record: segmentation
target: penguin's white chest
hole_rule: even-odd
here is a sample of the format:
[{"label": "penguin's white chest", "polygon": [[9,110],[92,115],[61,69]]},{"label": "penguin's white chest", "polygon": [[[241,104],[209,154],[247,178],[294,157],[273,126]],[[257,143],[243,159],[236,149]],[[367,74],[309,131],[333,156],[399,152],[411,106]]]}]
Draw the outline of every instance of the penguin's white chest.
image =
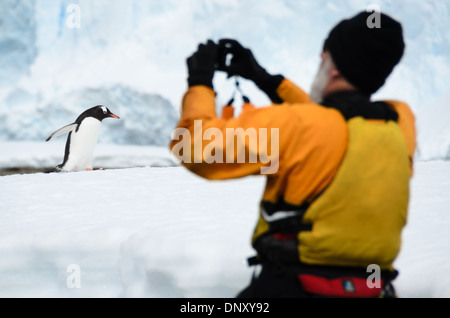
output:
[{"label": "penguin's white chest", "polygon": [[91,169],[93,168],[93,160],[94,150],[97,143],[101,128],[101,122],[94,118],[85,118],[78,128],[78,131],[72,131],[69,152],[69,158],[63,170],[72,171]]}]

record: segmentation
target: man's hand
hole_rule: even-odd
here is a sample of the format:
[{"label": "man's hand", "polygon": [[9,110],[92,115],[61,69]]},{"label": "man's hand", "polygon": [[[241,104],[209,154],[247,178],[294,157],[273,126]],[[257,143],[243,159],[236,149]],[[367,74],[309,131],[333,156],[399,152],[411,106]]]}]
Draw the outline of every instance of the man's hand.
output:
[{"label": "man's hand", "polygon": [[221,52],[225,52],[225,55],[230,54],[232,55],[232,57],[230,65],[225,65],[225,63],[219,63],[219,70],[227,72],[230,77],[237,75],[255,82],[268,73],[259,65],[259,64],[254,57],[253,53],[248,49],[243,47],[238,41],[230,39],[223,39],[219,41],[219,47]]},{"label": "man's hand", "polygon": [[[250,80],[254,82],[261,90],[265,92],[274,103],[281,103],[283,102],[276,92],[284,77],[280,75],[273,76],[267,72],[264,68],[259,65],[250,49],[243,47],[238,41],[231,39],[221,39],[219,42],[219,53],[218,53],[220,60],[218,64],[218,70],[227,72],[229,77],[237,75]],[[226,65],[225,60],[227,54],[233,55],[229,65]]]},{"label": "man's hand", "polygon": [[209,40],[206,44],[200,44],[197,51],[189,58],[188,57],[187,63],[189,75],[188,80],[189,87],[197,85],[202,85],[207,86],[213,89],[213,83],[212,83],[217,63],[218,53],[218,47],[213,41]]}]

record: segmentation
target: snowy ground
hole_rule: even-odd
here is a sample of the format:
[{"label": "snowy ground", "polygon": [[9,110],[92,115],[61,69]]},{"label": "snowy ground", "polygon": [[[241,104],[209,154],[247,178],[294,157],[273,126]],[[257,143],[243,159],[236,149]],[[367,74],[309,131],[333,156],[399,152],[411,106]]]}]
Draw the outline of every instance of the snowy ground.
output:
[{"label": "snowy ground", "polygon": [[[252,272],[243,261],[252,254],[249,241],[257,216],[257,207],[264,185],[264,178],[255,177],[223,182],[207,182],[178,167],[160,167],[172,164],[165,148],[110,146],[99,144],[97,150],[97,167],[111,168],[120,163],[122,168],[90,172],[47,174],[42,173],[0,177],[0,297],[232,297],[248,283]],[[404,233],[404,244],[396,265],[400,272],[396,287],[400,297],[450,297],[450,278],[447,274],[450,267],[450,237],[449,230],[450,182],[448,178],[450,162],[417,162],[412,187],[412,196],[409,220]],[[49,162],[59,164],[64,144],[0,143],[0,167],[11,166],[13,162],[22,164],[48,166]],[[137,165],[143,168],[127,168],[127,161],[130,167]]]}]

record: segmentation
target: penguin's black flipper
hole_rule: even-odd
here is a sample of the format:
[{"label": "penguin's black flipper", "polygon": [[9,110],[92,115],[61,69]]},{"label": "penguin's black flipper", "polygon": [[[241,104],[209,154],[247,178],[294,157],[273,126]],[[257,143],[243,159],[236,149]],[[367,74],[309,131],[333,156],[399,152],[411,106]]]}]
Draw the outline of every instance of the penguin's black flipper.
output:
[{"label": "penguin's black flipper", "polygon": [[59,136],[65,133],[68,133],[76,129],[78,125],[77,123],[73,123],[73,124],[68,125],[61,128],[50,135],[46,140],[47,142],[54,138]]}]

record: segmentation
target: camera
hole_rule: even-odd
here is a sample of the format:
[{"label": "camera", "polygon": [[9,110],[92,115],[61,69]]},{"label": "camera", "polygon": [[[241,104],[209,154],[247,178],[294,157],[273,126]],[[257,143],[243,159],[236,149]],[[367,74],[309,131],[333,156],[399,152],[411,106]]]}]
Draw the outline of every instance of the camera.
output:
[{"label": "camera", "polygon": [[233,47],[231,43],[221,43],[217,44],[218,49],[217,60],[215,66],[216,70],[223,71],[228,73],[229,67],[231,63],[231,61],[233,57],[233,53],[232,51]]}]

